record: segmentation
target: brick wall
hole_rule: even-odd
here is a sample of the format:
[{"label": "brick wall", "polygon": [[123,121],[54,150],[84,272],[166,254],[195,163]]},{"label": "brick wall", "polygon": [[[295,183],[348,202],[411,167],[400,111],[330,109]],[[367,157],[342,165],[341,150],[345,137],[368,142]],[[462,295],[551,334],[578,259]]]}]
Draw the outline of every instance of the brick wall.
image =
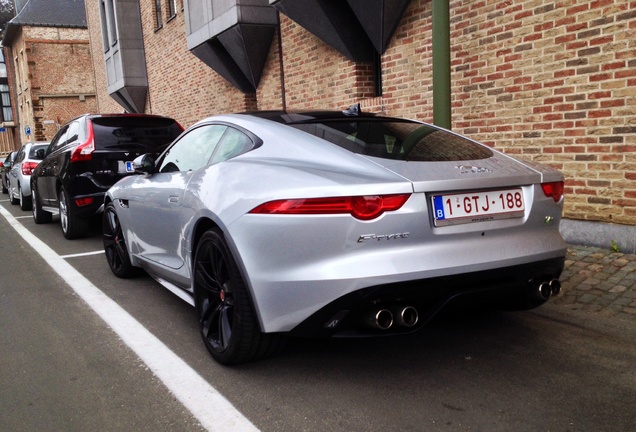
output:
[{"label": "brick wall", "polygon": [[636,225],[636,36],[636,2],[604,0],[588,1],[482,1],[462,0],[451,2],[452,19],[454,118],[455,129],[504,151],[546,163],[561,169],[567,178],[565,217]]},{"label": "brick wall", "polygon": [[[567,178],[565,215],[570,218],[636,225],[636,37],[636,1],[620,0],[514,0],[451,0],[452,128],[507,153],[540,161],[561,169]],[[143,30],[150,87],[148,112],[173,116],[186,126],[201,118],[215,113],[251,109],[279,109],[285,104],[288,109],[323,108],[342,109],[359,100],[367,110],[432,122],[432,79],[431,0],[412,0],[382,60],[383,95],[375,98],[371,65],[351,62],[284,15],[280,17],[281,45],[274,39],[256,95],[243,95],[187,51],[183,14],[179,8],[176,17],[169,21],[164,9],[164,27],[155,30],[154,1],[141,0]],[[104,100],[103,62],[96,1],[86,0],[86,6],[95,60],[100,106],[112,106]]]},{"label": "brick wall", "polygon": [[[19,70],[19,83],[17,87],[16,110],[19,114],[20,145],[28,141],[47,141],[53,138],[58,126],[83,113],[97,110],[91,50],[88,41],[88,32],[84,29],[38,27],[24,26],[11,48],[11,58],[6,59],[15,63],[16,56]],[[32,135],[27,136],[24,129],[28,126]]]},{"label": "brick wall", "polygon": [[[285,16],[281,14],[282,54],[284,75],[286,104],[288,109],[309,109],[318,107],[327,108],[342,109],[354,102],[373,96],[373,90],[372,69],[370,65],[352,62],[324,43]],[[268,82],[264,81],[259,88],[264,94]],[[280,93],[272,92],[273,99],[280,99]],[[270,63],[280,63],[280,58],[270,59]],[[259,107],[269,102],[259,100]]]}]

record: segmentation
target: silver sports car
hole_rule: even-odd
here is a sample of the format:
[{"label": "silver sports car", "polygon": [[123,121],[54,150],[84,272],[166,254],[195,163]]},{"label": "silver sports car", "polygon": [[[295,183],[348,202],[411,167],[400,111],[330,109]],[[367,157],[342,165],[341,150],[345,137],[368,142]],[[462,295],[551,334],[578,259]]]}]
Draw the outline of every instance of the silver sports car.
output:
[{"label": "silver sports car", "polygon": [[157,160],[145,154],[132,163],[139,174],[122,179],[106,194],[103,228],[106,257],[112,272],[119,277],[131,277],[141,268],[166,287],[196,308],[203,340],[214,359],[224,364],[248,361],[274,353],[287,335],[329,337],[397,334],[416,331],[443,307],[490,303],[509,308],[526,309],[538,306],[560,290],[559,280],[567,247],[559,232],[563,201],[563,176],[559,171],[531,162],[517,160],[457,134],[416,121],[362,113],[356,108],[340,112],[267,112],[212,116],[187,129]]}]

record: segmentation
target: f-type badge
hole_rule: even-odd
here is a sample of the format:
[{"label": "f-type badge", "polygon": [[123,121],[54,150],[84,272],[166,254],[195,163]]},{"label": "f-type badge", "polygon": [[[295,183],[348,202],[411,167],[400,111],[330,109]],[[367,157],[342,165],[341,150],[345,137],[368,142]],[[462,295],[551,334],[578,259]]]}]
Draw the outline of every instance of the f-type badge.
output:
[{"label": "f-type badge", "polygon": [[404,233],[387,234],[379,235],[373,234],[361,235],[357,241],[359,243],[366,241],[374,240],[377,241],[388,240],[405,239],[409,237],[409,231]]},{"label": "f-type badge", "polygon": [[492,170],[488,168],[482,167],[460,165],[455,167],[460,170],[460,174],[475,173],[488,173],[492,172]]}]

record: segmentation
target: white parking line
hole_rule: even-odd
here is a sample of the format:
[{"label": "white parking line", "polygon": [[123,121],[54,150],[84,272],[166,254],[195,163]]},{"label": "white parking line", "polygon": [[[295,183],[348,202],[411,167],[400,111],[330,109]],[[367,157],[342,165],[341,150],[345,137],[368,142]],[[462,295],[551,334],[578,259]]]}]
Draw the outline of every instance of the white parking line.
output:
[{"label": "white parking line", "polygon": [[0,212],[18,233],[52,268],[115,332],[141,359],[176,397],[197,419],[204,427],[211,431],[257,431],[259,430],[213,387],[186,363],[115,302],[108,297],[66,261],[15,219],[4,207],[0,205]]},{"label": "white parking line", "polygon": [[105,253],[104,250],[101,250],[97,251],[82,253],[63,255],[59,257],[63,259],[71,258],[89,256],[103,254]]}]

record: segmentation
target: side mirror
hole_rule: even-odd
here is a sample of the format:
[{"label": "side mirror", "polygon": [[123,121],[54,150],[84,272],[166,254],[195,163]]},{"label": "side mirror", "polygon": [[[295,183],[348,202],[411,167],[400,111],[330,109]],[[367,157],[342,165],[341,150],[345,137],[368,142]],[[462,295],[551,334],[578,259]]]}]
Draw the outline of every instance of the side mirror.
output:
[{"label": "side mirror", "polygon": [[144,154],[134,159],[133,164],[134,172],[142,174],[153,174],[155,171],[155,160],[153,156],[149,154]]}]

